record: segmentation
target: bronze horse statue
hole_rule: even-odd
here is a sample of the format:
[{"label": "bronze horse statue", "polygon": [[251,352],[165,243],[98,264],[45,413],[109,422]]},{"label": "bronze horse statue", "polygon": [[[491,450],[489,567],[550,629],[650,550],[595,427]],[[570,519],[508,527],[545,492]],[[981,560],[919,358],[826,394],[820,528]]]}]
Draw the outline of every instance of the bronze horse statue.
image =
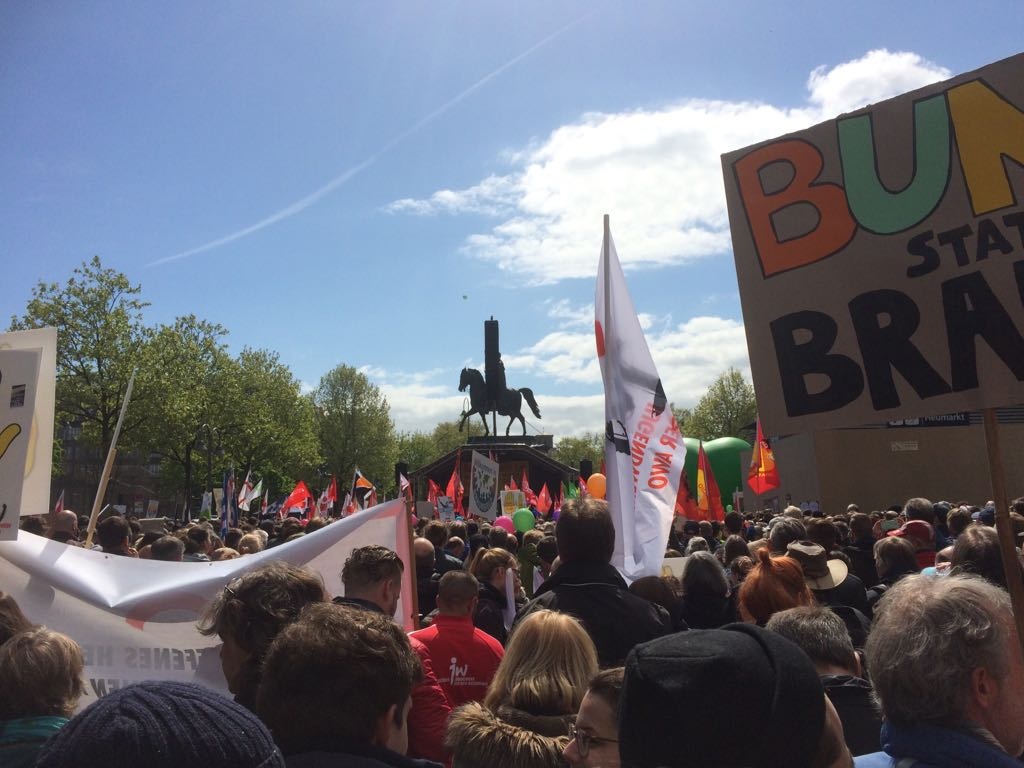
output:
[{"label": "bronze horse statue", "polygon": [[[507,388],[502,381],[496,410],[499,415],[510,417],[505,436],[509,435],[512,423],[517,419],[521,422],[524,436],[526,433],[526,426],[522,411],[522,401],[525,399],[536,418],[542,417],[531,389],[525,387],[520,389]],[[461,432],[467,419],[474,414],[479,414],[485,429],[485,434],[490,434],[485,416],[488,411],[486,400],[486,386],[484,377],[478,369],[464,368],[460,375],[459,392],[463,392],[469,387],[471,409],[463,412],[459,428]]]}]

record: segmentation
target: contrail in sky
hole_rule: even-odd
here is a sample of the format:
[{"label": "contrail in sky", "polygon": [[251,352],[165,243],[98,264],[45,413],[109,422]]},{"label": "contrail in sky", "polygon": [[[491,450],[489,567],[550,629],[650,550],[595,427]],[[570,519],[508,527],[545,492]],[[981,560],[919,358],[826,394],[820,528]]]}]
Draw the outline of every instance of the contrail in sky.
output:
[{"label": "contrail in sky", "polygon": [[310,194],[249,226],[191,249],[150,262],[147,266],[157,266],[182,259],[217,248],[245,237],[297,214],[311,206],[370,166],[400,143],[442,115],[497,77],[590,16],[592,11],[570,22],[495,69],[394,137],[363,161],[349,168]]}]

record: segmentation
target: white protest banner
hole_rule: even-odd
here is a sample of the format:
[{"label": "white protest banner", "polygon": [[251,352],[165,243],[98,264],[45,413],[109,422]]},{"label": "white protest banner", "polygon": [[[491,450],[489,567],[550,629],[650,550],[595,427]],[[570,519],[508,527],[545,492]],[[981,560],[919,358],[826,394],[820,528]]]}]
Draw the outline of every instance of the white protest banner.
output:
[{"label": "white protest banner", "polygon": [[659,575],[674,514],[677,492],[684,466],[686,448],[653,361],[628,289],[605,216],[604,235],[595,302],[595,328],[597,349],[605,390],[607,497],[616,535],[612,564],[629,580]]},{"label": "white protest banner", "polygon": [[25,504],[26,463],[31,455],[31,436],[41,350],[0,350],[0,540],[12,540],[18,537],[21,511]]},{"label": "white protest banner", "polygon": [[1024,173],[1024,53],[973,72],[884,101],[799,132],[722,156],[732,240],[754,386],[765,433],[787,434],[1024,403]]},{"label": "white protest banner", "polygon": [[393,500],[272,549],[233,560],[204,563],[182,563],[134,559],[66,545],[24,532],[16,542],[0,542],[0,582],[31,620],[69,635],[82,645],[85,656],[86,694],[80,703],[82,708],[107,692],[144,679],[168,679],[198,682],[227,693],[218,655],[219,638],[200,635],[194,623],[203,609],[232,579],[269,561],[282,560],[320,572],[330,596],[343,595],[340,575],[345,559],[354,548],[376,543],[394,549],[405,564],[397,618],[408,632],[412,630],[414,564],[410,556],[405,504]]},{"label": "white protest banner", "polygon": [[41,352],[32,424],[26,434],[29,442],[29,452],[24,468],[25,483],[22,490],[21,515],[38,515],[47,514],[51,507],[50,495],[54,432],[57,332],[55,328],[48,327],[0,334],[0,350],[37,350]]},{"label": "white protest banner", "polygon": [[471,477],[468,512],[489,520],[493,520],[497,517],[498,497],[498,463],[476,451],[472,451]]}]

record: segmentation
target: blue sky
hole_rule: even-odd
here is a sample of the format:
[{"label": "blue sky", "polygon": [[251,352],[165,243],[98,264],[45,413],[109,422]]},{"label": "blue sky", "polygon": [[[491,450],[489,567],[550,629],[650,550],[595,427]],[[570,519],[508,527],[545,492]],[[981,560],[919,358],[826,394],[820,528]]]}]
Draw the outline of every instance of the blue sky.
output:
[{"label": "blue sky", "polygon": [[362,368],[387,394],[398,429],[425,429],[460,414],[459,368],[483,363],[483,320],[497,317],[509,385],[532,387],[546,417],[530,429],[559,435],[601,428],[602,391],[592,338],[593,300],[603,212],[611,215],[613,236],[670,400],[690,406],[727,366],[749,369],[720,176],[720,153],[822,121],[853,108],[1019,53],[1024,30],[1018,2],[882,2],[588,2],[7,3],[0,6],[0,264],[0,318],[20,313],[38,280],[65,281],[74,267],[95,254],[142,285],[151,323],[191,312],[229,328],[229,345],[272,348],[308,387],[339,362]]}]

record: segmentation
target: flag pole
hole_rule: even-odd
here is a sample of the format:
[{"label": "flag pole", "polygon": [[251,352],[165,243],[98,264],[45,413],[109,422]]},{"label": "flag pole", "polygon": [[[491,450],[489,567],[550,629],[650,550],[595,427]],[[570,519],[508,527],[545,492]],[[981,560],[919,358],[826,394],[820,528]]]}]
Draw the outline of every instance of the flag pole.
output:
[{"label": "flag pole", "polygon": [[[603,240],[602,251],[604,294],[603,320],[602,327],[605,361],[605,370],[610,371],[615,370],[612,355],[614,346],[611,342],[611,295],[610,244],[610,214],[603,214]],[[617,486],[619,480],[618,473],[614,471],[607,474],[606,479],[606,491],[605,498],[618,499],[619,488],[612,491],[613,486]],[[617,541],[625,541],[621,532],[617,532]],[[606,455],[607,443],[602,454],[602,458]],[[604,399],[607,404],[607,391]],[[581,499],[583,489],[579,491]],[[610,434],[607,439],[611,439]]]},{"label": "flag pole", "polygon": [[91,548],[96,525],[102,501],[106,493],[107,486],[112,469],[117,450],[117,445],[120,433],[133,390],[136,370],[133,369],[119,416],[105,462],[90,517],[85,543],[85,548]]},{"label": "flag pole", "polygon": [[999,429],[995,408],[986,408],[982,410],[990,475],[995,505],[996,527],[1003,564],[1004,572],[1010,596],[1019,643],[1024,651],[1024,581],[1009,514],[1004,467],[999,435]]}]

